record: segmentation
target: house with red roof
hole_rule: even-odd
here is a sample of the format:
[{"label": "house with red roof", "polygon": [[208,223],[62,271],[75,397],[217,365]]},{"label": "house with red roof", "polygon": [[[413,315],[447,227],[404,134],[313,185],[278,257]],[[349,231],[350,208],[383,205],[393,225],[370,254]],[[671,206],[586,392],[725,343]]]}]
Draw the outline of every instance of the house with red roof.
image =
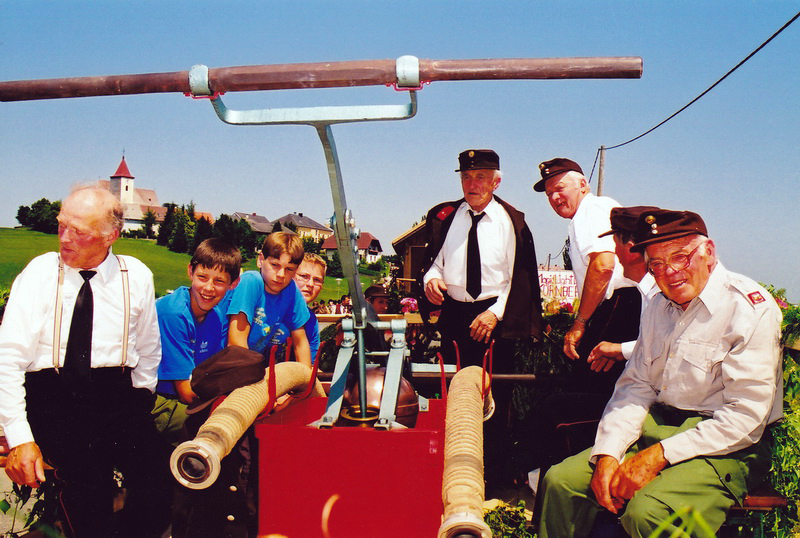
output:
[{"label": "house with red roof", "polygon": [[[360,261],[368,264],[378,262],[382,257],[382,248],[378,239],[369,232],[361,232],[357,240],[358,257]],[[337,243],[335,235],[331,235],[326,238],[321,247],[321,250],[328,259],[332,259],[334,253],[337,249]]]}]

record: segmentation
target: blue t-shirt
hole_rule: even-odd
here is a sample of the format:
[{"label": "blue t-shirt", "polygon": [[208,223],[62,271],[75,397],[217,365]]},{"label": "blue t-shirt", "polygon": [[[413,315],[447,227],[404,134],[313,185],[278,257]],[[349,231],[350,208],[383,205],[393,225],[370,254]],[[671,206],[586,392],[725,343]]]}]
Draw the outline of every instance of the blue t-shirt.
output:
[{"label": "blue t-shirt", "polygon": [[284,326],[290,332],[303,326],[309,320],[309,311],[302,295],[293,280],[282,290],[277,294],[267,293],[260,271],[247,271],[241,277],[239,283],[233,291],[227,311],[228,316],[244,313],[247,317],[250,327],[248,338],[248,348],[263,353],[268,347],[274,334],[279,326]]},{"label": "blue t-shirt", "polygon": [[189,287],[183,286],[168,295],[160,298],[155,302],[161,338],[162,352],[162,359],[159,365],[157,391],[163,394],[177,395],[173,381],[189,379],[193,369],[211,356],[224,348],[226,344],[228,323],[225,313],[231,295],[230,291],[216,307],[207,313],[203,321],[198,324],[191,311]]},{"label": "blue t-shirt", "polygon": [[[320,345],[320,338],[317,318],[315,313],[309,309],[309,320],[303,325],[310,346],[312,366],[314,364]],[[274,332],[270,345],[283,345],[292,333],[283,325],[279,325]],[[282,360],[279,354],[278,359]]]}]

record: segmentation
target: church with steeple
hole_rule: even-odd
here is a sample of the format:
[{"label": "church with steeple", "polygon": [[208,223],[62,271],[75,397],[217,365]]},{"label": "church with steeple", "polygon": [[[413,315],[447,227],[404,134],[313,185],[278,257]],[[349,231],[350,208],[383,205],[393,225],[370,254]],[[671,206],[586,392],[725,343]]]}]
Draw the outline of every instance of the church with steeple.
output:
[{"label": "church with steeple", "polygon": [[110,176],[110,180],[100,180],[100,184],[106,187],[119,198],[123,208],[124,220],[123,231],[140,229],[144,222],[144,217],[148,210],[152,211],[156,216],[157,223],[163,222],[166,212],[166,208],[162,207],[155,190],[149,189],[136,188],[134,184],[135,177],[130,172],[124,155],[115,173]]}]

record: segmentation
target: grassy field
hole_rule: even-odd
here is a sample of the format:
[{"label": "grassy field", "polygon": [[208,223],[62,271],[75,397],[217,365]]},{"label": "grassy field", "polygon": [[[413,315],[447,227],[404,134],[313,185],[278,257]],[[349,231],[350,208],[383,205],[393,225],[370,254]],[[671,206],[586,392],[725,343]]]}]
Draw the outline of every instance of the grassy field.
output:
[{"label": "grassy field", "polygon": [[[154,241],[120,238],[113,246],[114,253],[130,255],[139,259],[148,266],[154,275],[155,289],[158,296],[189,282],[185,269],[191,257],[187,254],[180,254],[172,252],[162,246],[156,245]],[[58,236],[16,228],[0,228],[0,283],[0,287],[10,287],[15,277],[27,264],[32,259],[42,253],[58,250]],[[335,278],[328,277],[319,298],[326,300],[339,297],[347,292],[347,284],[343,278],[338,286]],[[372,283],[372,277],[362,276],[361,280],[364,288]],[[251,260],[245,265],[244,270],[256,270],[255,260]]]}]

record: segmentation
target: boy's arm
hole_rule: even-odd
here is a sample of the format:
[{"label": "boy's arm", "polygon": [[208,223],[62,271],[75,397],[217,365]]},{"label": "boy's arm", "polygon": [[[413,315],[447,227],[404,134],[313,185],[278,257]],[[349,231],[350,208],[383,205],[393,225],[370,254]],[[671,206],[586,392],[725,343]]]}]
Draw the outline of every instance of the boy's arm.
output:
[{"label": "boy's arm", "polygon": [[178,380],[173,382],[174,383],[178,397],[181,402],[185,404],[190,404],[198,397],[193,391],[189,380]]},{"label": "boy's arm", "polygon": [[248,348],[248,338],[251,327],[246,314],[241,312],[230,316],[228,332],[228,345],[236,345],[244,348]]},{"label": "boy's arm", "polygon": [[292,339],[296,360],[304,365],[311,367],[311,354],[309,342],[303,327],[301,327],[291,332]]}]

